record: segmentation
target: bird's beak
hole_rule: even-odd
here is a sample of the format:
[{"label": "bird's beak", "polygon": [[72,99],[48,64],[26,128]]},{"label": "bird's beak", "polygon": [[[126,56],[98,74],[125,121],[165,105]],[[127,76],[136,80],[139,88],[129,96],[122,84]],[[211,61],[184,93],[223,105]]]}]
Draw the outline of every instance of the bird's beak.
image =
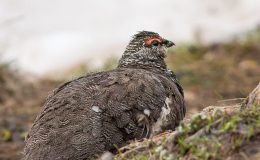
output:
[{"label": "bird's beak", "polygon": [[163,45],[164,43],[166,47],[169,48],[173,46],[174,45],[176,45],[174,43],[168,40],[164,40],[163,43]]}]

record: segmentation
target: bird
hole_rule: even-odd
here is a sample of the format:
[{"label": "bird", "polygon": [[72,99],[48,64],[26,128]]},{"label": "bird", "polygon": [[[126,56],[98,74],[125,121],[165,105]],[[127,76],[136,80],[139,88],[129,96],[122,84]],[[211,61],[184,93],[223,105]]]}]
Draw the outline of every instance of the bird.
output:
[{"label": "bird", "polygon": [[94,159],[103,153],[109,151],[113,153],[120,147],[124,146],[132,140],[139,140],[152,137],[167,130],[174,130],[185,116],[186,111],[183,88],[177,79],[173,71],[168,69],[165,61],[167,50],[175,44],[171,41],[163,38],[157,33],[149,31],[140,31],[133,35],[121,57],[116,68],[112,70],[92,73],[87,74],[62,84],[51,92],[34,122],[25,139],[25,145],[23,155],[23,160],[45,160]]}]

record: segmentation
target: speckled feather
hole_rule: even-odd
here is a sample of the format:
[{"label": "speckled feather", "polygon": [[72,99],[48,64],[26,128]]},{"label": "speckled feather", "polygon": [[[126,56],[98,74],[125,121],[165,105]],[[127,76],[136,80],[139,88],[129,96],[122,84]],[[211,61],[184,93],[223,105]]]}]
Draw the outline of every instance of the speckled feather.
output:
[{"label": "speckled feather", "polygon": [[[111,151],[115,150],[115,145],[122,146],[126,144],[129,140],[136,139],[146,138],[158,133],[154,126],[159,126],[159,132],[169,129],[174,129],[185,116],[185,109],[182,89],[173,72],[167,70],[166,65],[156,67],[152,64],[147,63],[141,66],[138,60],[131,63],[123,56],[117,68],[108,72],[91,73],[74,80],[65,83],[53,91],[53,93],[48,97],[42,110],[36,119],[26,139],[26,146],[24,150],[24,159],[29,160],[45,160],[49,159],[53,160],[70,159],[92,159],[95,155],[104,153],[106,151]],[[144,35],[134,36],[134,39],[141,37],[141,40],[152,36],[147,32],[143,32]],[[142,51],[142,47],[129,54],[131,59],[131,54]],[[158,54],[158,61],[162,60]],[[162,115],[164,110],[167,115]],[[128,47],[128,50],[131,46],[131,41]],[[154,54],[155,57],[157,53],[148,52]],[[164,61],[158,63],[164,64]],[[142,57],[141,61],[145,61]]]}]

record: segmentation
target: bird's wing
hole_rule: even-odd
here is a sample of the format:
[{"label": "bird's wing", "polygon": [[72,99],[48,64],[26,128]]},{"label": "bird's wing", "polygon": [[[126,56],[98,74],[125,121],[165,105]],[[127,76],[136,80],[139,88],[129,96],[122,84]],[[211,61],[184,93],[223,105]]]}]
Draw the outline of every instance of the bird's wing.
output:
[{"label": "bird's wing", "polygon": [[121,69],[114,72],[110,72],[109,78],[103,80],[100,84],[101,88],[105,88],[104,94],[102,94],[102,102],[105,102],[108,114],[116,119],[116,124],[118,128],[123,128],[130,137],[139,138],[148,136],[155,130],[161,131],[167,129],[174,129],[184,117],[185,113],[184,99],[182,93],[179,89],[179,87],[173,79],[175,77],[168,77],[160,73],[150,72],[146,70],[138,69]]}]

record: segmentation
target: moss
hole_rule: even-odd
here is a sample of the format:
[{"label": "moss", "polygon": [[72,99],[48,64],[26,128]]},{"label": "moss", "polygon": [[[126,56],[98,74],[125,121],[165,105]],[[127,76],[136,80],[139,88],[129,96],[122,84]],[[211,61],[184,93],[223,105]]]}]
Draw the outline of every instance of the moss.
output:
[{"label": "moss", "polygon": [[230,119],[228,119],[225,121],[223,121],[223,124],[219,127],[222,127],[218,130],[218,134],[221,134],[226,132],[230,130],[232,131],[236,131],[238,122],[240,122],[242,120],[239,115],[236,115]]},{"label": "moss", "polygon": [[239,137],[235,137],[232,143],[232,151],[236,150],[237,149],[242,145],[243,141],[243,137],[241,136],[237,136]]},{"label": "moss", "polygon": [[3,128],[2,131],[2,137],[4,141],[11,141],[12,139],[12,134],[10,130],[6,128]]},{"label": "moss", "polygon": [[133,159],[136,160],[145,160],[149,159],[149,155],[147,154],[141,154],[137,156]]},{"label": "moss", "polygon": [[247,137],[248,141],[254,134],[254,127],[255,126],[251,125],[248,127]]},{"label": "moss", "polygon": [[192,146],[191,144],[188,144],[185,142],[183,137],[179,137],[177,141],[178,141],[179,148],[180,152],[181,155],[185,155],[189,150]]}]

